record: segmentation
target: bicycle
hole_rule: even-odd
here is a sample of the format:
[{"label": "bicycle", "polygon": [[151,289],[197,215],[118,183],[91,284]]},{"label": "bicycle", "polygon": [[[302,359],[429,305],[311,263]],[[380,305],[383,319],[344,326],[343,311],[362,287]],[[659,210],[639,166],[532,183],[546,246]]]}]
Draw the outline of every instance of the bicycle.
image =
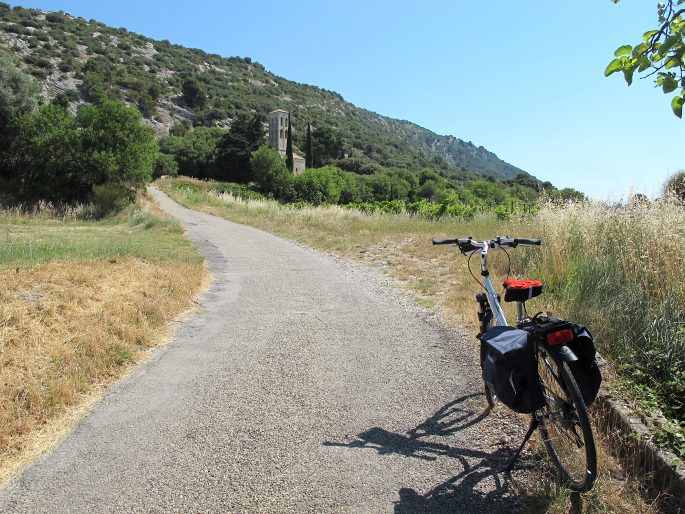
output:
[{"label": "bicycle", "polygon": [[[535,362],[530,364],[539,379],[542,393],[539,407],[532,412],[530,425],[523,441],[504,469],[509,472],[535,430],[539,428],[547,451],[562,480],[571,490],[582,492],[590,490],[597,474],[596,449],[583,395],[585,390],[580,387],[573,375],[579,360],[569,345],[573,333],[569,332],[571,324],[551,318],[557,327],[545,337],[530,337],[533,346],[532,355]],[[509,273],[511,269],[511,259],[506,249],[526,245],[541,245],[541,239],[498,237],[491,240],[477,241],[470,238],[433,240],[434,245],[456,245],[468,259],[468,270],[483,290],[476,294],[480,332],[477,336],[481,342],[481,367],[485,359],[484,341],[492,334],[509,330],[494,328],[509,326],[490,277],[488,258],[491,253],[503,250],[509,261]],[[517,318],[515,327],[532,333],[550,319],[539,314],[532,317],[527,316],[525,301],[542,293],[542,283],[538,281],[518,281],[507,278],[505,282],[505,301],[515,301]],[[484,373],[485,394],[490,410],[494,407],[497,400],[492,383],[486,382]],[[471,268],[471,258],[479,252],[482,282],[476,277]]]}]

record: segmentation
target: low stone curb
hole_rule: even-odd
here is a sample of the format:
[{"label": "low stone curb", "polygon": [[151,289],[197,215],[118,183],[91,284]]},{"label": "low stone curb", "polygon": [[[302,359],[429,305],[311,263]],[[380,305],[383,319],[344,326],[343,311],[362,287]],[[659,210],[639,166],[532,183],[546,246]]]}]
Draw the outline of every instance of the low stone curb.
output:
[{"label": "low stone curb", "polygon": [[636,416],[625,400],[614,397],[602,389],[598,395],[593,408],[604,424],[605,431],[609,436],[612,447],[620,456],[629,470],[640,479],[655,497],[663,497],[664,493],[669,496],[664,499],[663,506],[666,512],[681,513],[685,505],[685,464],[672,453],[658,448],[651,440],[650,432],[640,418]]}]

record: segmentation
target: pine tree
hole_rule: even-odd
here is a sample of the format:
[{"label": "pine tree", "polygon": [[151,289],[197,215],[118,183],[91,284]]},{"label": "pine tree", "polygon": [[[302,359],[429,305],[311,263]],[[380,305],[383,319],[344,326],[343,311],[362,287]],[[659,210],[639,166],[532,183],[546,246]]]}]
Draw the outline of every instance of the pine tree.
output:
[{"label": "pine tree", "polygon": [[292,141],[291,124],[290,117],[290,113],[288,113],[288,125],[287,132],[286,155],[286,165],[288,169],[292,172],[294,168],[293,148]]},{"label": "pine tree", "polygon": [[305,164],[307,169],[313,168],[313,163],[312,142],[311,129],[311,125],[312,124],[308,123],[307,128],[307,133],[305,149],[306,153],[306,160]]}]

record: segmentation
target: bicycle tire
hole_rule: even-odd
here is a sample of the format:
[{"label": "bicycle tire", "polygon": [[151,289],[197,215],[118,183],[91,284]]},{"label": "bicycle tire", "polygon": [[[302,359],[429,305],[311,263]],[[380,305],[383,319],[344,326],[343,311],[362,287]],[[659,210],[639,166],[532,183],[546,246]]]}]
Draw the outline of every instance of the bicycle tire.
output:
[{"label": "bicycle tire", "polygon": [[[489,409],[493,409],[496,405],[497,401],[496,395],[492,389],[491,386],[484,382],[484,392],[487,403]],[[485,348],[483,343],[481,340],[480,349],[480,357],[481,369],[482,369],[485,356]]]},{"label": "bicycle tire", "polygon": [[541,344],[538,348],[538,370],[545,397],[545,406],[534,414],[538,419],[542,436],[548,453],[559,473],[561,480],[567,484],[572,491],[585,492],[591,489],[597,474],[597,463],[595,443],[585,404],[577,384],[567,363],[556,358]]}]

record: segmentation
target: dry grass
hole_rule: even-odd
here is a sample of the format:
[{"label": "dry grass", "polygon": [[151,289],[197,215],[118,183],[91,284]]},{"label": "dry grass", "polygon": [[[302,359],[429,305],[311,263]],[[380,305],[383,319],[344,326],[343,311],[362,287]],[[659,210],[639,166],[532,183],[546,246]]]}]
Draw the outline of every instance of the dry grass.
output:
[{"label": "dry grass", "polygon": [[[181,252],[164,250],[175,243],[185,245],[181,232],[167,220],[155,217],[155,207],[147,205],[145,222],[114,220],[96,224],[65,224],[47,216],[12,212],[0,217],[0,229],[11,235],[15,246],[35,250],[30,252],[5,252],[0,267],[0,483],[57,442],[87,411],[105,389],[148,355],[149,350],[169,338],[171,323],[191,307],[193,298],[209,281],[198,255],[188,248]],[[9,237],[0,240],[0,250],[7,247]],[[84,231],[95,238],[81,238]]]},{"label": "dry grass", "polygon": [[[468,222],[452,219],[433,222],[402,215],[370,215],[337,207],[289,208],[264,200],[242,200],[230,195],[185,188],[184,182],[202,187],[202,181],[166,180],[159,183],[160,187],[182,204],[238,222],[257,227],[340,256],[365,261],[404,283],[420,305],[433,309],[450,325],[477,331],[474,296],[477,286],[468,272],[465,259],[459,253],[431,245],[431,238],[472,236],[476,238],[488,238],[500,235],[543,237],[546,241],[542,261],[547,265],[548,261],[561,267],[555,280],[562,282],[561,270],[569,258],[569,238],[581,237],[575,232],[565,230],[581,223],[578,218],[564,219],[565,211],[551,207],[539,217],[500,222],[491,214],[480,215]],[[606,437],[600,434],[598,438],[599,476],[592,491],[584,495],[571,494],[557,485],[549,467],[543,465],[533,483],[525,484],[522,493],[529,500],[528,509],[532,512],[616,512],[641,513],[658,512],[658,505],[643,499],[640,486],[636,479],[627,475],[618,460],[611,455]],[[541,258],[540,249],[529,250],[521,248],[516,250],[514,272],[528,270],[546,279],[540,268],[532,268],[533,259]],[[528,304],[531,312],[545,309],[544,299],[535,299]],[[543,463],[545,458],[543,444],[532,444]],[[494,269],[504,270],[506,261],[500,253]],[[554,233],[548,222],[552,215],[562,217],[555,221],[558,232]],[[563,305],[563,295],[553,295],[555,309]],[[582,227],[589,234],[594,234],[596,227]],[[599,245],[595,251],[599,254],[603,250]]]}]

